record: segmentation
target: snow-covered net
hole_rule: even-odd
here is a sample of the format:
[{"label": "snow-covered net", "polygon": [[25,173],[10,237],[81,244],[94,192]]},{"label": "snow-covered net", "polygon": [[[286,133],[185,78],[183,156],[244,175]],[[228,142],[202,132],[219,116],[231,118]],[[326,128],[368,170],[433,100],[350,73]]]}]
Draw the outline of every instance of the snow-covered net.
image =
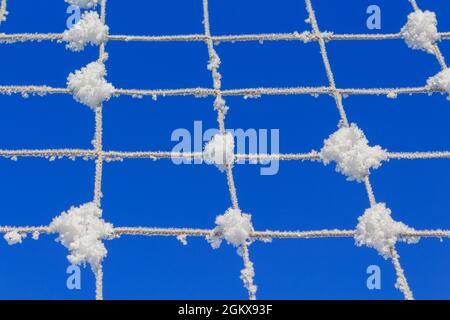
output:
[{"label": "snow-covered net", "polygon": [[[111,35],[106,24],[106,0],[64,0],[70,4],[74,4],[89,10],[97,10],[84,13],[80,22],[71,29],[59,34],[24,33],[20,34],[0,34],[0,42],[35,41],[55,40],[66,43],[67,49],[81,52],[86,45],[99,45],[99,59],[68,75],[67,87],[31,86],[0,86],[0,94],[71,94],[79,102],[91,108],[95,116],[94,149],[0,150],[0,156],[13,159],[24,157],[43,157],[51,159],[79,157],[95,161],[96,166],[94,184],[93,201],[86,204],[76,204],[62,213],[46,226],[22,227],[2,226],[0,230],[8,244],[21,244],[29,233],[36,241],[41,233],[58,233],[57,240],[70,251],[69,261],[74,264],[90,264],[96,276],[96,299],[103,299],[103,276],[102,261],[108,255],[102,240],[111,240],[123,235],[158,236],[175,236],[185,245],[187,236],[205,237],[216,249],[223,240],[236,247],[245,267],[241,271],[241,278],[248,291],[250,299],[256,299],[257,286],[253,282],[255,271],[250,258],[249,247],[253,241],[260,240],[269,242],[273,238],[291,239],[296,238],[353,237],[356,245],[365,245],[376,249],[384,258],[392,260],[397,276],[396,287],[400,289],[406,299],[413,299],[413,294],[409,286],[395,246],[397,241],[416,243],[422,237],[450,237],[450,230],[417,230],[393,219],[394,214],[385,203],[377,203],[369,178],[371,170],[379,168],[383,161],[394,159],[417,159],[450,158],[450,152],[390,152],[379,146],[371,146],[362,129],[349,122],[343,103],[343,95],[385,95],[391,99],[400,94],[439,93],[450,92],[450,72],[436,42],[450,39],[450,32],[438,32],[435,13],[420,10],[415,0],[410,0],[412,11],[405,26],[396,34],[336,34],[320,30],[311,0],[305,0],[311,30],[302,33],[250,34],[215,36],[211,34],[208,4],[208,0],[203,0],[204,34],[159,36]],[[227,177],[231,206],[224,214],[217,217],[215,228],[207,229],[141,227],[115,227],[103,220],[101,207],[103,163],[112,160],[134,158],[146,159],[183,158],[201,158],[217,166]],[[265,161],[269,160],[298,161],[322,161],[325,165],[335,161],[337,171],[347,176],[347,180],[364,183],[370,205],[355,224],[355,230],[261,231],[254,230],[250,214],[242,213],[238,201],[233,175],[233,162],[239,160]],[[217,114],[219,133],[206,145],[204,153],[179,153],[162,151],[130,152],[104,150],[102,144],[102,103],[120,94],[136,97],[149,96],[153,97],[186,95],[215,97],[213,108]],[[289,154],[234,154],[233,136],[226,133],[225,116],[229,109],[225,100],[228,96],[293,95],[302,94],[325,94],[333,97],[340,114],[339,129],[325,140],[320,152]],[[221,89],[220,58],[214,48],[214,42],[264,41],[294,41],[305,42],[316,41],[319,45],[329,85],[324,87],[248,88],[225,90]],[[104,63],[108,57],[104,47],[107,41],[131,41],[154,42],[167,41],[206,42],[210,60],[204,64],[211,73],[213,86],[209,88],[166,89],[141,90],[116,88],[106,80],[107,72]],[[424,87],[392,88],[337,88],[326,48],[326,41],[365,40],[381,40],[402,38],[410,48],[423,50],[434,55],[443,70],[424,82]],[[6,0],[0,0],[0,24],[6,21],[8,13]]]}]

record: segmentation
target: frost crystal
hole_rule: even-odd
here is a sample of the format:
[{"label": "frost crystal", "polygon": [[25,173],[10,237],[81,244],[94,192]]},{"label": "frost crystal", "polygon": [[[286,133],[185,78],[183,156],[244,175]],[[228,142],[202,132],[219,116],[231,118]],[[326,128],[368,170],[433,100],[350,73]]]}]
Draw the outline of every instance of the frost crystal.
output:
[{"label": "frost crystal", "polygon": [[210,164],[214,164],[223,172],[226,168],[226,164],[233,164],[235,159],[234,150],[234,138],[232,133],[221,134],[219,133],[213,136],[213,137],[205,146],[203,154],[203,157],[206,163]]},{"label": "frost crystal", "polygon": [[69,89],[73,92],[75,100],[88,106],[95,110],[96,108],[100,107],[102,102],[110,99],[114,92],[114,87],[105,80],[106,70],[103,63],[95,61],[82,68],[74,73],[69,74],[67,83]]},{"label": "frost crystal", "polygon": [[388,159],[387,151],[378,146],[370,147],[364,133],[354,123],[349,127],[342,127],[337,131],[331,135],[328,139],[324,141],[324,145],[319,154],[324,164],[327,165],[332,161],[336,161],[336,171],[348,176],[347,180],[351,181],[356,180],[360,182],[368,175],[371,168],[377,168],[381,166],[381,161]]},{"label": "frost crystal", "polygon": [[221,246],[222,239],[225,239],[228,243],[234,245],[236,248],[245,243],[249,240],[250,234],[253,230],[253,227],[251,223],[251,215],[243,213],[238,209],[231,208],[227,210],[225,214],[217,216],[215,222],[217,226],[213,231],[213,235],[206,238],[210,244],[215,249]]},{"label": "frost crystal", "polygon": [[65,47],[73,51],[80,51],[84,49],[85,45],[89,43],[98,45],[106,41],[109,30],[109,27],[104,24],[100,19],[98,13],[94,11],[90,11],[83,14],[81,18],[71,29],[67,30],[63,33],[63,41],[69,42]]},{"label": "frost crystal", "polygon": [[81,8],[92,8],[96,7],[99,1],[100,0],[64,0],[68,3],[72,5],[78,6]]},{"label": "frost crystal", "polygon": [[179,241],[184,245],[186,246],[188,244],[187,240],[187,236],[185,235],[179,235],[176,237],[178,241]]},{"label": "frost crystal", "polygon": [[6,21],[6,18],[8,14],[8,11],[4,10],[3,11],[0,7],[0,25],[1,23],[1,22]]},{"label": "frost crystal", "polygon": [[250,260],[248,263],[249,265],[243,269],[242,268],[240,277],[243,282],[245,287],[246,287],[250,294],[255,295],[257,291],[257,287],[253,282],[253,281],[255,274],[253,264]]},{"label": "frost crystal", "polygon": [[440,36],[437,30],[437,21],[435,13],[430,11],[423,11],[425,12],[419,10],[411,13],[408,16],[408,20],[405,26],[401,29],[401,33],[405,41],[409,48],[423,50],[429,53],[433,53],[433,46],[436,41],[440,40]]},{"label": "frost crystal", "polygon": [[403,241],[409,243],[417,243],[420,239],[417,237],[406,237],[402,235],[407,232],[415,230],[402,223],[393,220],[391,216],[391,210],[383,203],[379,203],[365,210],[364,214],[358,218],[359,223],[356,228],[355,241],[358,246],[366,245],[367,246],[376,249],[386,260],[390,255],[390,248],[394,246],[397,241]]},{"label": "frost crystal", "polygon": [[[440,72],[434,76],[429,78],[427,81],[427,86],[434,89],[442,89],[446,91],[450,95],[450,73],[450,68],[446,68],[446,69]],[[450,96],[447,98],[449,100],[450,100]]]},{"label": "frost crystal", "polygon": [[20,233],[16,230],[8,232],[4,235],[4,239],[6,240],[9,245],[13,245],[17,244],[22,243],[22,240],[27,237],[26,233]]},{"label": "frost crystal", "polygon": [[63,212],[60,216],[54,218],[49,227],[51,233],[60,233],[56,240],[66,247],[71,252],[67,257],[70,263],[77,265],[89,263],[94,271],[98,269],[102,260],[107,254],[107,250],[101,240],[113,238],[113,225],[100,218],[101,214],[101,210],[93,203],[89,203],[76,207],[72,207],[67,212]]}]

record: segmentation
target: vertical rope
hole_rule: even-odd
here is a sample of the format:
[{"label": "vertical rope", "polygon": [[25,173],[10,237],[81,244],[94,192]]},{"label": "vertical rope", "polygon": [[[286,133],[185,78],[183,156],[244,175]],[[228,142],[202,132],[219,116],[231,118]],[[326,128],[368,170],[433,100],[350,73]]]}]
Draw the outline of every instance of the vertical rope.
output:
[{"label": "vertical rope", "polygon": [[2,21],[1,20],[2,17],[6,19],[7,9],[7,4],[6,0],[1,0],[0,5],[0,25]]},{"label": "vertical rope", "polygon": [[312,4],[310,0],[305,0],[306,4],[307,10],[309,14],[310,23],[312,27],[313,33],[317,38],[320,46],[320,50],[326,73],[334,99],[340,114],[341,120],[345,126],[349,127],[349,124],[345,110],[342,101],[342,97],[341,93],[337,90],[334,77],[329,60],[326,48],[325,41],[321,32],[320,31],[318,24]]},{"label": "vertical rope", "polygon": [[103,267],[100,263],[100,265],[96,271],[95,272],[96,290],[96,300],[103,300]]},{"label": "vertical rope", "polygon": [[[243,243],[242,246],[242,255],[244,266],[241,277],[248,292],[250,300],[256,300],[256,287],[253,283],[253,277],[254,273],[253,264],[250,259],[247,244]],[[204,18],[203,22],[204,26],[205,41],[207,45],[209,57],[209,62],[213,59],[218,59],[217,53],[215,52],[213,40],[211,36],[208,0],[203,0],[203,14]],[[237,193],[231,164],[226,164],[226,170],[227,182],[231,200],[232,206],[235,209],[239,209]],[[221,82],[221,76],[216,65],[211,64],[210,69],[213,81],[214,88],[216,95],[216,101],[222,101]],[[217,111],[217,118],[219,129],[222,134],[226,134],[225,117],[224,110],[219,108]],[[245,276],[250,273],[251,277]]]},{"label": "vertical rope", "polygon": [[[97,154],[95,170],[94,195],[94,202],[99,209],[101,207],[102,189],[103,159],[103,105],[101,104],[95,109],[95,133],[94,142],[95,150]],[[95,273],[96,285],[96,300],[103,300],[103,266],[101,262]],[[106,19],[106,0],[101,0],[100,7],[100,19],[105,25]],[[107,56],[105,49],[105,43],[101,42],[99,50],[99,62],[106,62]]]},{"label": "vertical rope", "polygon": [[372,186],[370,180],[369,176],[366,176],[364,180],[364,182],[366,190],[369,200],[370,205],[372,206],[376,204],[377,203],[375,197]]},{"label": "vertical rope", "polygon": [[392,261],[396,272],[397,278],[397,286],[399,290],[403,293],[406,300],[414,300],[412,291],[411,291],[406,278],[404,274],[404,271],[400,263],[398,253],[395,247],[394,246],[390,248],[391,256]]},{"label": "vertical rope", "polygon": [[[324,38],[320,31],[313,7],[312,6],[311,0],[305,0],[308,13],[313,32],[318,39],[322,58],[333,95],[341,117],[341,121],[345,126],[349,126],[349,122],[342,102],[342,96],[336,88],[334,76],[332,71],[327,52]],[[400,285],[399,286],[406,299],[412,298],[412,293],[408,286],[406,278],[400,264],[396,250],[393,247],[392,252],[392,261],[397,274],[397,281]],[[375,205],[376,201],[375,197],[369,176],[366,176],[364,180],[365,187],[369,200],[371,206]],[[417,8],[416,0],[410,0],[413,7]]]},{"label": "vertical rope", "polygon": [[254,284],[253,280],[254,272],[253,264],[250,259],[249,256],[248,245],[243,243],[242,248],[242,254],[244,265],[244,269],[241,274],[242,279],[244,283],[244,286],[247,288],[250,300],[256,300],[256,292],[257,288]]},{"label": "vertical rope", "polygon": [[95,109],[95,133],[94,142],[95,150],[97,154],[95,171],[94,196],[94,201],[97,207],[101,208],[102,186],[102,172],[103,164],[102,141],[102,133],[103,127],[102,122],[102,116],[103,106],[101,105]]}]

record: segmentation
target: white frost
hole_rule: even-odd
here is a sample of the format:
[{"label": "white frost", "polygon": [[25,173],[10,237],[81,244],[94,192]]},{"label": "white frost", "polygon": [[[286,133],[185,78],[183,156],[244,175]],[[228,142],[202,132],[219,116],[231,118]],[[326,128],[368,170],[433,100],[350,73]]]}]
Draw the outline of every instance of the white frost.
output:
[{"label": "white frost", "polygon": [[179,241],[184,245],[186,246],[188,244],[187,240],[187,236],[185,235],[179,235],[176,237],[178,241]]},{"label": "white frost", "polygon": [[106,69],[103,63],[96,61],[89,64],[81,69],[69,74],[67,81],[68,87],[73,92],[75,100],[88,106],[95,110],[97,108],[101,106],[102,102],[109,100],[114,92],[114,87],[105,80],[106,73]]},{"label": "white frost", "polygon": [[347,176],[347,180],[351,181],[356,180],[360,182],[369,174],[371,168],[377,168],[381,166],[381,161],[388,159],[387,151],[378,146],[370,147],[366,138],[362,130],[358,128],[354,123],[349,127],[342,127],[328,138],[324,141],[324,145],[319,154],[324,164],[327,165],[332,161],[336,161],[336,171],[341,173]]},{"label": "white frost", "polygon": [[226,164],[233,164],[235,159],[234,150],[234,137],[232,133],[228,132],[229,133],[223,134],[219,133],[213,136],[213,137],[205,146],[203,154],[203,157],[206,163],[210,164],[214,164],[223,172],[226,168]]},{"label": "white frost", "polygon": [[358,246],[366,245],[367,246],[376,249],[386,260],[390,255],[390,248],[394,246],[397,241],[403,241],[409,243],[417,243],[420,239],[416,237],[405,237],[401,235],[414,230],[403,223],[395,221],[391,216],[391,210],[383,203],[379,203],[365,210],[364,214],[358,218],[359,223],[356,228],[355,241]]},{"label": "white frost", "polygon": [[[440,72],[434,76],[429,78],[427,81],[427,86],[434,89],[442,89],[444,90],[450,95],[450,72],[450,68],[446,68],[446,69]],[[446,99],[450,100],[450,96],[449,97]]]},{"label": "white frost", "polygon": [[440,38],[437,28],[437,21],[435,13],[430,11],[419,11],[421,10],[410,13],[408,16],[408,20],[405,26],[401,29],[401,33],[405,41],[409,48],[423,50],[429,53],[433,53],[433,46]]},{"label": "white frost", "polygon": [[84,12],[79,21],[71,28],[63,33],[63,41],[69,42],[65,47],[73,51],[79,51],[83,50],[87,43],[98,45],[106,41],[109,30],[109,27],[104,24],[101,20],[97,12],[94,11]]},{"label": "white frost", "polygon": [[99,2],[99,0],[64,0],[69,4],[78,6],[81,8],[92,8],[96,7]]},{"label": "white frost", "polygon": [[213,231],[212,235],[207,237],[208,242],[210,243],[213,248],[217,248],[221,246],[222,239],[225,239],[228,243],[238,247],[248,242],[249,241],[250,233],[254,230],[251,221],[251,215],[249,214],[243,213],[238,209],[229,208],[225,213],[225,214],[217,216],[215,222],[217,226]]},{"label": "white frost", "polygon": [[57,240],[71,252],[67,257],[70,263],[77,265],[89,263],[94,271],[98,269],[102,260],[107,254],[107,250],[101,240],[113,238],[113,225],[100,218],[101,214],[101,209],[91,202],[80,206],[70,208],[67,212],[63,212],[60,216],[54,218],[49,227],[51,233],[59,233]]},{"label": "white frost", "polygon": [[6,240],[9,245],[13,245],[17,244],[22,243],[22,240],[27,237],[26,233],[20,233],[16,230],[8,232],[4,235],[4,239]]},{"label": "white frost", "polygon": [[8,11],[4,10],[3,11],[1,7],[0,10],[0,23],[6,21],[7,15],[8,15]]}]

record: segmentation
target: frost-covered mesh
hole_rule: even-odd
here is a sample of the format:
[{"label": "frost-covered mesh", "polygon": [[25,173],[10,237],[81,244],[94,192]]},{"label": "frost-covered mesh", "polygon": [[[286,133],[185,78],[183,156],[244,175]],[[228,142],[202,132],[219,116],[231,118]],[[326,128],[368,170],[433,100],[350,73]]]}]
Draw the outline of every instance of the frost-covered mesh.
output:
[{"label": "frost-covered mesh", "polygon": [[[108,29],[105,22],[106,12],[106,0],[65,0],[69,3],[96,10],[100,7],[99,14],[86,15],[84,24],[69,32],[58,34],[25,33],[21,34],[0,34],[0,42],[8,42],[46,40],[68,41],[67,48],[80,52],[87,43],[99,45],[99,59],[83,70],[75,72],[69,80],[67,87],[31,86],[0,86],[0,94],[73,94],[76,100],[91,107],[95,116],[94,149],[0,150],[0,156],[15,159],[22,157],[44,157],[52,160],[64,157],[73,158],[79,157],[94,161],[96,165],[93,201],[80,207],[74,207],[57,218],[48,226],[20,227],[2,226],[0,230],[8,244],[19,244],[29,233],[36,241],[41,233],[59,233],[59,241],[71,251],[71,263],[89,262],[96,276],[96,299],[103,299],[103,279],[102,260],[106,254],[102,240],[113,239],[122,235],[157,236],[174,236],[184,243],[187,236],[206,237],[214,246],[218,246],[222,240],[235,245],[243,260],[242,280],[248,291],[250,299],[256,299],[257,288],[253,281],[255,273],[250,257],[249,246],[254,240],[335,237],[354,237],[357,244],[376,248],[384,258],[391,259],[397,275],[397,288],[401,290],[406,299],[413,299],[413,293],[409,286],[395,247],[397,240],[403,240],[409,243],[417,242],[420,237],[450,237],[450,230],[416,230],[390,218],[391,211],[383,204],[377,203],[369,178],[371,168],[379,168],[380,160],[450,158],[450,152],[388,152],[378,146],[370,148],[363,131],[353,125],[347,117],[343,102],[343,95],[385,95],[391,99],[400,94],[437,93],[450,92],[450,72],[437,44],[438,40],[450,39],[450,32],[437,32],[435,14],[419,9],[415,0],[410,0],[412,11],[408,18],[408,24],[396,34],[336,34],[320,30],[311,0],[305,0],[311,30],[303,33],[250,34],[215,36],[211,34],[208,7],[208,0],[203,0],[204,34],[160,36],[106,35]],[[204,153],[181,153],[158,151],[139,152],[105,151],[102,145],[102,102],[114,96],[127,95],[135,97],[148,96],[153,97],[187,95],[199,97],[207,95],[215,97],[214,109],[217,113],[218,124],[221,134],[226,135],[225,116],[228,110],[225,100],[228,96],[295,95],[303,94],[333,96],[340,115],[340,130],[334,134],[330,132],[330,138],[321,152],[289,154],[225,154],[226,160],[219,164],[212,160],[226,174],[232,207],[216,220],[217,227],[211,229],[114,227],[101,219],[102,178],[103,164],[111,160],[139,158],[156,160],[166,158],[214,158],[219,149],[228,150],[232,143],[215,147],[213,143]],[[257,231],[252,228],[251,215],[241,213],[233,177],[233,160],[275,160],[336,162],[337,171],[347,175],[349,179],[362,182],[367,192],[370,208],[363,214],[354,230],[272,231]],[[143,90],[115,88],[104,80],[105,72],[103,62],[108,58],[104,47],[107,41],[134,41],[151,42],[166,41],[205,42],[210,58],[206,67],[211,73],[213,86],[209,88],[166,89]],[[221,89],[220,58],[213,47],[215,42],[278,41],[318,42],[329,85],[324,87],[257,88],[248,88],[225,90]],[[430,79],[424,87],[351,89],[337,88],[326,48],[326,41],[365,40],[382,40],[403,38],[411,49],[421,49],[435,56],[442,69],[441,73]],[[6,21],[8,13],[6,0],[0,0],[0,23]],[[93,26],[101,33],[96,33],[88,26]],[[87,234],[79,230],[93,230]],[[224,136],[215,139],[226,141]]]}]

